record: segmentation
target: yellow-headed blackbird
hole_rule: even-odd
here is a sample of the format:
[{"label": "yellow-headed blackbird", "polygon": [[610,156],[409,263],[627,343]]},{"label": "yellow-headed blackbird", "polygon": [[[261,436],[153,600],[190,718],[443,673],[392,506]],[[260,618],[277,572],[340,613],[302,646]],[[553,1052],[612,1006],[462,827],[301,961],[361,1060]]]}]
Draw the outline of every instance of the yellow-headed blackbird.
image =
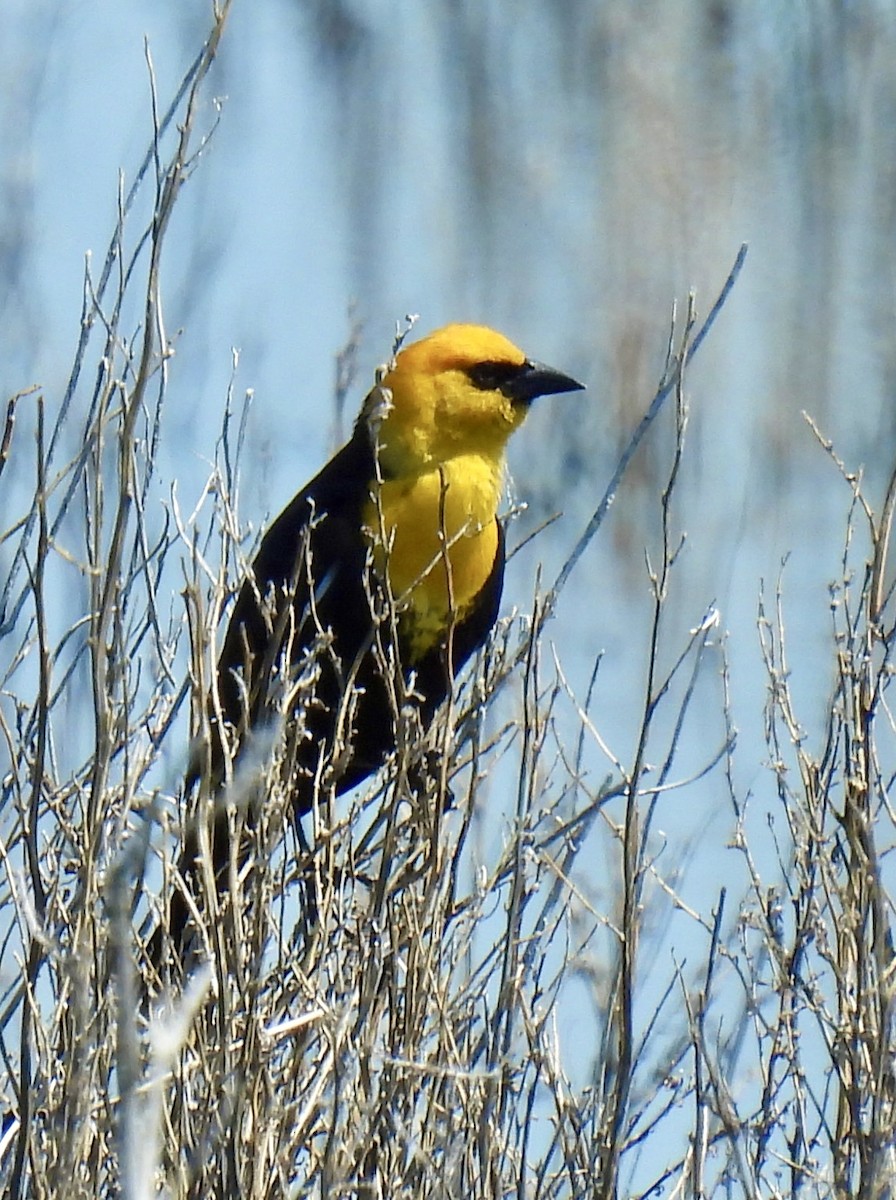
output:
[{"label": "yellow-headed blackbird", "polygon": [[[393,706],[374,647],[371,586],[386,575],[397,618],[397,653],[425,724],[446,697],[454,675],[485,640],[497,617],[504,574],[504,533],[497,514],[502,491],[505,447],[536,397],[581,389],[581,383],[530,358],[503,336],[485,327],[454,323],[404,348],[364,403],[349,441],[289,504],[267,531],[234,607],[218,664],[216,696],[209,705],[211,742],[191,770],[194,777],[209,771],[213,788],[220,783],[226,759],[223,743],[238,751],[245,733],[282,708],[283,689],[300,673],[314,646],[314,697],[302,689],[291,787],[297,817],[311,810],[317,773],[338,742],[331,781],[339,794],[375,772],[395,744]],[[212,853],[220,887],[225,890],[229,849],[226,818],[219,813],[212,836]],[[168,915],[171,940],[182,946],[189,914],[185,899],[176,892]],[[188,882],[193,874],[199,842],[195,832],[185,838],[181,869]],[[347,685],[355,689],[354,707],[342,704]],[[337,728],[347,711],[352,711],[351,728]]]}]

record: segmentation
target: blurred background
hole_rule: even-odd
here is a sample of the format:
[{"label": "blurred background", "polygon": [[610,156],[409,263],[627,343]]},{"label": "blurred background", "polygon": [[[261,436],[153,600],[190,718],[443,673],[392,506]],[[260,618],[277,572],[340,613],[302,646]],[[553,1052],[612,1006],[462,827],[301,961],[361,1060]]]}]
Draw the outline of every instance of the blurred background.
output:
[{"label": "blurred background", "polygon": [[[705,316],[745,241],[748,261],[721,317],[687,374],[690,425],[673,520],[687,538],[673,574],[666,628],[669,662],[713,604],[729,658],[736,789],[766,815],[776,800],[762,731],[766,684],[756,624],[760,588],[782,587],[794,691],[810,745],[833,685],[828,584],[841,576],[850,489],[802,416],[808,412],[850,472],[862,472],[870,505],[879,505],[894,461],[896,358],[892,333],[896,260],[896,6],[880,1],[819,0],[808,5],[691,0],[486,0],[377,3],[373,0],[237,0],[206,94],[220,98],[199,119],[212,134],[177,210],[161,276],[167,332],[175,344],[154,496],[160,514],[174,490],[188,513],[205,485],[229,385],[252,396],[242,468],[241,518],[261,528],[330,454],[339,424],[333,401],[337,354],[358,329],[355,376],[341,424],[343,434],[405,314],[418,313],[420,332],[457,319],[491,324],[536,356],[585,381],[588,393],[541,401],[510,451],[515,497],[529,506],[512,528],[517,542],[555,513],[563,514],[512,561],[505,608],[529,609],[538,568],[550,582],[577,539],[662,374],[674,300],[682,316],[690,289]],[[0,65],[0,383],[4,396],[38,383],[51,413],[61,402],[78,337],[87,260],[97,270],[116,222],[119,187],[127,191],[152,135],[149,57],[163,111],[208,32],[210,6],[203,0],[104,0],[61,6],[46,0],[5,0]],[[668,475],[674,430],[671,408],[640,451],[599,536],[577,567],[548,631],[573,692],[583,698],[597,655],[604,654],[590,712],[607,746],[630,764],[642,707],[651,593],[645,556],[658,552],[659,495]],[[728,847],[734,819],[725,784],[715,774],[658,802],[657,853],[681,868],[680,895],[708,914],[723,882],[736,894],[747,886],[741,858]],[[700,771],[725,741],[720,653],[706,659],[673,776]],[[4,527],[31,501],[30,454],[23,450],[6,467]],[[654,964],[662,976],[688,952],[690,933],[669,922]],[[613,882],[598,847],[583,885],[596,904],[611,910]],[[585,760],[592,784],[613,768],[594,744]],[[34,420],[21,404],[16,444],[27,446]],[[496,785],[495,812],[509,818],[515,801]],[[587,1023],[571,1012],[570,1029],[587,1040]],[[62,454],[77,450],[77,419]],[[73,705],[72,738],[86,716]]]}]

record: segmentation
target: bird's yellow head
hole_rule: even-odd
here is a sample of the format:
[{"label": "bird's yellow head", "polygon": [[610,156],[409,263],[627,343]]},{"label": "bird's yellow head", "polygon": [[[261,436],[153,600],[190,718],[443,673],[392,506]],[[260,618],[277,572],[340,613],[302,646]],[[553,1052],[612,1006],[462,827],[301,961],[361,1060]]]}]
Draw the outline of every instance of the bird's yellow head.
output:
[{"label": "bird's yellow head", "polygon": [[566,375],[531,360],[506,337],[486,327],[467,324],[451,324],[402,349],[380,385],[391,393],[391,403],[378,430],[379,458],[385,474],[404,475],[424,471],[460,455],[479,455],[497,463],[502,459],[507,440],[524,419],[535,397],[580,389],[582,385]]}]

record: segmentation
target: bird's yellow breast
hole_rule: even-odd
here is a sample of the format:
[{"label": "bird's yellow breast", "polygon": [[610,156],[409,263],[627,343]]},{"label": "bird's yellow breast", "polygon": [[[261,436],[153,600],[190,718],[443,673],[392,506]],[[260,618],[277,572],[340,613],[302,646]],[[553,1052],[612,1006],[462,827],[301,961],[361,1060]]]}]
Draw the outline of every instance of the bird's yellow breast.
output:
[{"label": "bird's yellow breast", "polygon": [[388,569],[389,585],[401,609],[400,624],[410,649],[412,663],[442,639],[453,621],[462,618],[490,577],[498,547],[497,512],[501,489],[501,465],[479,455],[463,455],[411,477],[384,481],[366,504],[362,520],[378,571]]}]

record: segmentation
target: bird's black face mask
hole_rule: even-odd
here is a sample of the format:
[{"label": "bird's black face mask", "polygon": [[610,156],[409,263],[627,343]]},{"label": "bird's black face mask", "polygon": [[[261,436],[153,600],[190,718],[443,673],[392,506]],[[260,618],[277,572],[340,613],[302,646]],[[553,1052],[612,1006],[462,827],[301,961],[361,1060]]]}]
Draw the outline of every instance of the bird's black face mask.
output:
[{"label": "bird's black face mask", "polygon": [[526,359],[522,364],[509,364],[505,362],[481,362],[469,369],[468,376],[473,384],[479,389],[499,391],[515,405],[527,406],[539,396],[556,394],[583,389],[583,385],[567,375],[542,363]]}]

